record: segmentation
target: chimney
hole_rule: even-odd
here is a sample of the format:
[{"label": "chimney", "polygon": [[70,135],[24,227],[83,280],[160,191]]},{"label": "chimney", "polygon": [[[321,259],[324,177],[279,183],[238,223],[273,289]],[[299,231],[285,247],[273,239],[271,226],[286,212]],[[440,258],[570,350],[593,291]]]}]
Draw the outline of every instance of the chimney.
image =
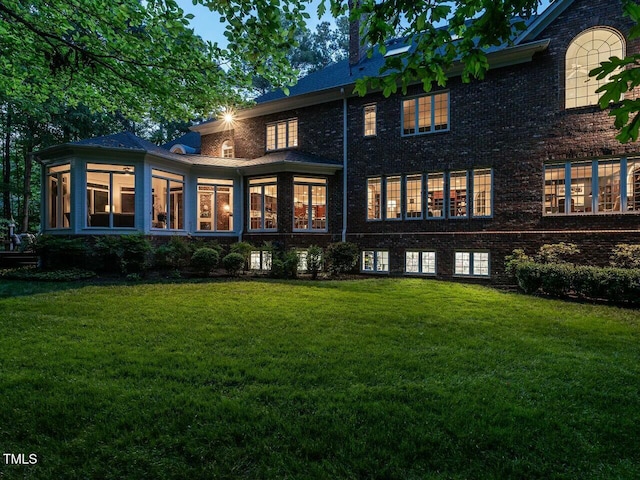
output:
[{"label": "chimney", "polygon": [[[360,16],[358,19],[350,20],[349,27],[349,66],[351,67],[357,65],[363,57],[366,52],[366,48],[361,44],[360,33]],[[349,10],[351,11],[355,3],[357,5],[358,0],[349,0]]]}]

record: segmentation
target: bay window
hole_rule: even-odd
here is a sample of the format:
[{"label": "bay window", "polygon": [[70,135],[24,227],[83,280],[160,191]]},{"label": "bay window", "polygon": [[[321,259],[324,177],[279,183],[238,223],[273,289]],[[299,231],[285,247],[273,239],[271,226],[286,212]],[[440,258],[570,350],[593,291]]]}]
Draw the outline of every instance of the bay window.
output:
[{"label": "bay window", "polygon": [[70,228],[71,203],[70,176],[70,164],[61,165],[47,168],[46,174],[47,178],[46,184],[47,206],[47,224],[50,229],[61,229]]},{"label": "bay window", "polygon": [[184,229],[184,176],[164,171],[152,169],[152,211],[151,226],[155,229]]},{"label": "bay window", "polygon": [[233,181],[224,179],[198,178],[198,191],[197,204],[198,218],[197,229],[200,231],[229,231],[233,230]]},{"label": "bay window", "polygon": [[319,178],[294,177],[294,230],[307,230],[326,231],[327,227],[327,180]]},{"label": "bay window", "polygon": [[249,220],[249,230],[277,230],[277,177],[270,177],[268,178],[257,178],[249,180],[249,193],[250,197],[249,202],[250,211]]},{"label": "bay window", "polygon": [[87,181],[86,185],[87,203],[87,213],[86,218],[88,228],[133,228],[135,224],[135,168],[130,165],[99,164],[89,163],[87,167]]}]

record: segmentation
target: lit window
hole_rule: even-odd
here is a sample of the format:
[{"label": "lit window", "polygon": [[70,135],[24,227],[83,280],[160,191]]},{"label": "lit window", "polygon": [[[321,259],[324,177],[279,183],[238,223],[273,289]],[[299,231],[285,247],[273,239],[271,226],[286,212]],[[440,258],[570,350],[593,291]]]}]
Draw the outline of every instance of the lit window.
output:
[{"label": "lit window", "polygon": [[450,201],[449,208],[450,217],[467,217],[467,171],[461,171],[459,172],[451,172],[450,177],[449,200]]},{"label": "lit window", "polygon": [[489,252],[455,252],[454,273],[455,275],[468,276],[489,276]]},{"label": "lit window", "polygon": [[272,254],[270,251],[262,250],[255,251],[251,251],[250,256],[250,263],[249,261],[250,270],[259,271],[270,271],[272,263]]},{"label": "lit window", "polygon": [[427,193],[428,213],[428,217],[439,218],[443,218],[445,213],[445,207],[444,200],[445,202],[444,187],[444,173],[435,173],[427,175]]},{"label": "lit window", "polygon": [[133,166],[129,166],[105,164],[97,164],[89,163],[87,167],[87,227],[96,228],[133,228],[135,224],[135,170]]},{"label": "lit window", "polygon": [[640,211],[640,161],[628,161],[627,166],[627,182],[622,182],[626,185],[627,201],[626,210],[631,211]]},{"label": "lit window", "polygon": [[367,207],[368,205],[367,216],[367,220],[381,220],[381,197],[382,193],[381,184],[382,182],[381,177],[376,177],[367,179]]},{"label": "lit window", "polygon": [[184,176],[159,170],[152,169],[152,211],[151,224],[152,228],[163,229],[184,229]]},{"label": "lit window", "polygon": [[406,212],[405,217],[408,219],[418,219],[422,218],[422,175],[410,175],[406,177],[405,200],[405,206]]},{"label": "lit window", "polygon": [[268,124],[266,127],[266,150],[268,151],[294,147],[298,146],[298,120],[294,118],[284,121]]},{"label": "lit window", "polygon": [[389,271],[389,262],[388,264],[389,256],[388,251],[362,251],[362,263],[361,268],[363,272],[386,273]]},{"label": "lit window", "polygon": [[583,32],[572,41],[567,50],[565,74],[566,82],[565,92],[566,108],[572,108],[598,104],[600,94],[595,91],[610,80],[610,75],[600,80],[589,76],[589,72],[611,57],[623,58],[625,47],[624,40],[621,34],[609,27],[596,27]]},{"label": "lit window", "polygon": [[492,174],[490,169],[473,170],[473,217],[488,217],[492,215]]},{"label": "lit window", "polygon": [[202,178],[198,178],[198,201],[197,205],[198,217],[197,229],[200,231],[229,231],[233,230],[233,180]]},{"label": "lit window", "polygon": [[432,251],[407,251],[405,254],[405,273],[422,274],[428,274],[432,275],[436,274],[436,252]]},{"label": "lit window", "polygon": [[395,177],[388,177],[386,180],[386,218],[390,220],[401,219],[401,196],[400,192],[401,188],[401,180],[399,176]]},{"label": "lit window", "polygon": [[449,93],[445,92],[409,99],[403,101],[403,135],[414,135],[424,133],[431,133],[439,131],[445,131],[449,129]]},{"label": "lit window", "polygon": [[249,182],[249,189],[250,199],[249,203],[250,209],[249,230],[277,230],[277,179],[274,177],[267,178],[251,179]]},{"label": "lit window", "polygon": [[364,136],[376,136],[376,119],[377,113],[376,108],[376,104],[364,106]]},{"label": "lit window", "polygon": [[318,178],[294,177],[294,230],[313,230],[326,231],[327,227],[327,180]]},{"label": "lit window", "polygon": [[70,228],[71,202],[70,177],[70,164],[61,165],[47,168],[47,181],[46,185],[47,191],[47,223],[49,228],[54,229]]},{"label": "lit window", "polygon": [[233,158],[234,156],[234,146],[232,141],[230,140],[225,140],[222,145],[221,152],[222,150],[222,157],[225,158]]}]

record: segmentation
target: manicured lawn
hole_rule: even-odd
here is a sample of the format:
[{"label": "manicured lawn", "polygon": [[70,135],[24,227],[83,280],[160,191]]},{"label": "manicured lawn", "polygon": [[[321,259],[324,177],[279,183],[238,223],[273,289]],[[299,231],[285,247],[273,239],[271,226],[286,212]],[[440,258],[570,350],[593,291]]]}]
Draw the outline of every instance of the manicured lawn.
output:
[{"label": "manicured lawn", "polygon": [[530,298],[479,287],[420,280],[374,279],[338,282],[295,282],[247,281],[119,286],[57,286],[3,284],[2,295],[28,288],[36,293],[0,298],[0,446],[4,453],[37,453],[39,464],[30,466],[0,465],[0,478],[181,479],[337,479],[348,478],[455,479],[625,479],[640,478],[640,311]]}]

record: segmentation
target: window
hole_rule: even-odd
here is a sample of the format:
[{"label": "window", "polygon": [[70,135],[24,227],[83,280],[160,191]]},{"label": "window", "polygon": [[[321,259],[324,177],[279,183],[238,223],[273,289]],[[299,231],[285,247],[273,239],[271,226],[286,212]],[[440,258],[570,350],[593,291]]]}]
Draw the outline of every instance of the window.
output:
[{"label": "window", "polygon": [[250,202],[249,230],[277,230],[277,177],[266,178],[252,179],[249,182]]},{"label": "window", "polygon": [[633,159],[622,158],[614,160],[593,160],[595,161],[545,165],[545,177],[543,207],[544,215],[569,214],[619,213],[640,210],[640,161]]},{"label": "window", "polygon": [[449,92],[444,92],[435,94],[409,99],[403,101],[403,135],[413,135],[425,133],[431,133],[439,131],[445,131],[449,129]]},{"label": "window", "polygon": [[444,189],[444,173],[433,173],[427,175],[427,195],[428,217],[437,218],[443,218],[445,213],[445,207],[444,200],[445,202]]},{"label": "window", "polygon": [[364,106],[364,136],[375,136],[377,132],[376,131],[376,125],[377,109],[376,104],[373,104]]},{"label": "window", "polygon": [[566,108],[572,108],[597,104],[600,96],[596,91],[601,86],[609,81],[610,75],[600,80],[589,76],[589,72],[611,57],[615,56],[621,58],[625,56],[625,46],[623,37],[615,30],[605,27],[596,27],[583,32],[574,39],[567,49],[566,58],[565,76],[566,80],[565,92]]},{"label": "window", "polygon": [[234,156],[234,145],[232,141],[230,140],[225,140],[222,144],[221,151],[223,159],[224,158],[233,158]]},{"label": "window", "polygon": [[372,272],[385,273],[389,271],[388,255],[389,257],[388,251],[362,251],[362,264],[361,268],[363,272]]},{"label": "window", "polygon": [[488,217],[492,215],[492,173],[490,169],[473,170],[473,217]]},{"label": "window", "polygon": [[455,252],[454,275],[470,276],[489,276],[489,252]]},{"label": "window", "polygon": [[50,229],[57,229],[70,228],[71,201],[70,178],[70,163],[58,166],[47,168],[47,181],[46,185],[47,191],[47,224]]},{"label": "window", "polygon": [[422,218],[422,175],[409,175],[406,177],[405,200],[405,207],[406,211],[405,216],[408,219],[418,219]]},{"label": "window", "polygon": [[270,271],[272,263],[272,252],[264,250],[260,251],[257,251],[251,251],[250,256],[250,269],[256,271]]},{"label": "window", "polygon": [[87,227],[98,228],[133,228],[135,224],[135,170],[133,166],[88,163],[87,168],[87,214],[86,218]]},{"label": "window", "polygon": [[461,171],[459,172],[451,172],[450,177],[449,200],[449,209],[450,217],[467,217],[467,171]]},{"label": "window", "polygon": [[294,147],[298,147],[298,120],[294,118],[284,121],[268,124],[266,128],[266,150],[268,151]]},{"label": "window", "polygon": [[436,274],[436,252],[432,251],[407,251],[405,254],[405,272],[409,274],[429,274],[433,275]]},{"label": "window", "polygon": [[386,219],[401,219],[401,196],[400,192],[401,188],[401,176],[386,177]]},{"label": "window", "polygon": [[222,179],[198,178],[198,195],[197,204],[198,218],[197,229],[200,231],[229,231],[233,230],[233,181]]},{"label": "window", "polygon": [[294,177],[294,230],[313,230],[326,231],[327,227],[327,180],[319,178]]},{"label": "window", "polygon": [[184,229],[184,176],[154,169],[152,171],[152,211],[151,226],[155,229]]},{"label": "window", "polygon": [[380,220],[382,217],[381,209],[382,191],[381,187],[382,181],[381,177],[376,177],[367,179],[367,207],[368,205],[367,216],[367,220]]}]

